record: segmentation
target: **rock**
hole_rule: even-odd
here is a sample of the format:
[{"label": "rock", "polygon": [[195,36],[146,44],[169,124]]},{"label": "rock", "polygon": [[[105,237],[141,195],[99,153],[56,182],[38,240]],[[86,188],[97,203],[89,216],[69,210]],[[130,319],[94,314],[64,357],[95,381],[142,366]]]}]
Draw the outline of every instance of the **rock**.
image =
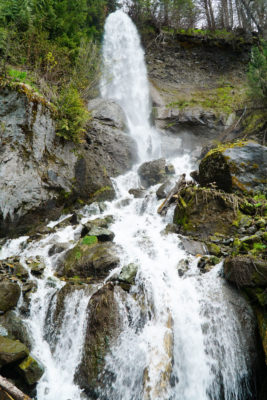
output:
[{"label": "rock", "polygon": [[92,227],[92,229],[90,229],[87,235],[89,236],[93,236],[97,237],[98,241],[101,242],[113,241],[115,234],[111,231],[105,228],[96,227]]},{"label": "rock", "polygon": [[57,254],[61,253],[67,250],[69,246],[69,244],[67,243],[57,243],[53,245],[49,248],[48,254],[50,257]]},{"label": "rock", "polygon": [[137,264],[131,263],[123,267],[118,277],[118,279],[120,282],[124,282],[129,284],[132,285],[135,283],[135,279],[137,274],[138,268]]},{"label": "rock", "polygon": [[12,309],[12,308],[16,307],[18,301],[20,296],[21,291],[19,285],[16,283],[11,282],[7,281],[4,281],[0,282],[0,311],[5,312]]},{"label": "rock", "polygon": [[226,257],[224,264],[224,273],[227,280],[234,283],[239,287],[262,287],[260,286],[267,287],[267,261],[262,260],[249,256],[236,256],[232,257]]},{"label": "rock", "polygon": [[133,195],[135,199],[136,198],[144,198],[146,194],[146,193],[145,189],[140,189],[136,188],[138,189],[131,189],[129,190],[129,194]]},{"label": "rock", "polygon": [[42,376],[44,372],[44,369],[35,359],[30,356],[29,355],[26,359],[21,362],[18,366],[18,370],[20,374],[28,385],[32,385],[39,381],[39,380]]},{"label": "rock", "polygon": [[172,165],[167,165],[165,159],[162,158],[157,160],[146,162],[141,165],[138,170],[138,173],[140,177],[142,185],[147,188],[151,186],[159,183],[163,183],[167,178],[167,176],[174,173],[174,169]]},{"label": "rock", "polygon": [[118,266],[119,262],[119,258],[116,252],[116,246],[111,243],[100,243],[86,244],[85,237],[72,249],[68,251],[66,257],[62,271],[59,275],[68,277],[69,278],[77,276],[82,278],[101,279],[105,278],[112,269]]},{"label": "rock", "polygon": [[23,359],[28,356],[29,352],[29,351],[25,345],[18,341],[12,340],[8,338],[0,336],[0,367],[1,369],[3,365],[12,363]]},{"label": "rock", "polygon": [[181,259],[178,264],[177,268],[178,272],[178,274],[181,278],[185,273],[186,271],[187,273],[189,266],[189,260],[187,259]]},{"label": "rock", "polygon": [[207,254],[207,249],[204,243],[197,241],[181,236],[179,236],[182,244],[183,249],[187,251],[189,253],[193,255],[200,255]]},{"label": "rock", "polygon": [[198,182],[203,186],[215,183],[218,188],[227,192],[238,191],[244,192],[259,191],[264,191],[264,188],[267,182],[266,176],[267,164],[267,148],[256,143],[252,142],[246,142],[244,143],[228,144],[210,151],[207,154],[201,162],[199,168]]},{"label": "rock", "polygon": [[266,309],[257,309],[257,316],[260,334],[262,340],[263,348],[265,355],[265,362],[267,366],[267,314]]},{"label": "rock", "polygon": [[169,180],[168,180],[162,184],[158,189],[156,192],[156,194],[158,199],[162,199],[166,198],[173,186],[172,182]]},{"label": "rock", "polygon": [[126,130],[126,117],[124,112],[122,108],[114,101],[100,98],[92,99],[88,104],[88,109],[91,113],[92,117],[99,120],[103,123],[121,130]]},{"label": "rock", "polygon": [[87,202],[110,200],[115,197],[115,192],[110,178],[126,172],[136,160],[136,144],[130,137],[115,126],[122,127],[123,123],[120,116],[119,107],[111,102],[109,110],[102,109],[102,113],[110,113],[117,109],[117,115],[111,125],[107,120],[109,115],[102,115],[103,119],[93,119],[82,143],[76,144],[69,141],[65,141],[55,135],[55,116],[53,110],[43,98],[24,90],[6,87],[0,87],[0,122],[5,128],[2,135],[2,144],[0,158],[0,236],[17,236],[33,230],[38,226],[40,232],[47,220],[57,220],[65,207],[69,208],[79,199]]},{"label": "rock", "polygon": [[5,315],[0,316],[0,323],[7,331],[9,339],[18,340],[28,347],[28,349],[31,349],[31,339],[28,332],[27,328],[22,320],[20,316],[18,316],[15,311],[10,311],[3,314]]},{"label": "rock", "polygon": [[32,260],[31,259],[27,260],[27,263],[30,269],[32,274],[35,276],[41,276],[43,273],[46,267],[43,261],[42,261],[38,258]]},{"label": "rock", "polygon": [[109,215],[104,218],[97,218],[93,220],[89,220],[89,221],[83,224],[83,227],[81,233],[81,237],[83,237],[89,233],[91,229],[100,228],[108,228],[114,221],[114,217],[110,215]]},{"label": "rock", "polygon": [[228,195],[212,189],[206,189],[198,187],[191,186],[183,188],[179,193],[179,195],[176,201],[176,207],[174,213],[173,222],[179,227],[180,233],[192,236],[196,239],[207,240],[211,235],[218,234],[229,237],[237,231],[237,228],[234,223],[237,217],[232,200]]},{"label": "rock", "polygon": [[197,265],[199,269],[203,272],[209,272],[214,266],[220,262],[220,260],[219,258],[215,256],[210,257],[208,256],[204,256],[206,257],[201,257],[199,261],[198,260],[198,265]]},{"label": "rock", "polygon": [[91,298],[88,305],[88,319],[81,363],[78,367],[75,376],[75,380],[88,396],[97,396],[98,391],[101,387],[103,380],[101,373],[103,370],[105,357],[111,347],[116,341],[120,332],[121,326],[121,319],[119,311],[119,306],[116,301],[115,297],[119,294],[123,294],[122,290],[118,286],[114,287],[113,283],[108,283],[95,293]]}]

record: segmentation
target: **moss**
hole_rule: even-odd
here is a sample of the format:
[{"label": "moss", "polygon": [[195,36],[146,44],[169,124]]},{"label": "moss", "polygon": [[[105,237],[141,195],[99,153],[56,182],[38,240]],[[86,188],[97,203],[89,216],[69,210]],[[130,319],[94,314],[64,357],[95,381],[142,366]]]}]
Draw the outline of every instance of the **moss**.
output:
[{"label": "moss", "polygon": [[209,253],[215,256],[219,256],[221,252],[220,247],[217,245],[213,243],[207,243],[207,246]]},{"label": "moss", "polygon": [[265,354],[265,360],[267,366],[267,313],[266,309],[265,311],[261,309],[257,309],[256,312],[258,321],[259,329],[262,341],[263,347]]},{"label": "moss", "polygon": [[98,242],[98,240],[96,236],[85,236],[82,240],[82,244],[87,245],[89,245],[94,244]]}]

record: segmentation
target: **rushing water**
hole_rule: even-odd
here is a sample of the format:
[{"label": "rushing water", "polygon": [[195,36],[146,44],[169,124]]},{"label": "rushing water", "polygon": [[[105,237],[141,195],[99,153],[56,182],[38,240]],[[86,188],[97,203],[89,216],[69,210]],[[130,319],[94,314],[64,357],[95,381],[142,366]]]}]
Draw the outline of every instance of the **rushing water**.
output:
[{"label": "rushing water", "polygon": [[[117,196],[116,200],[107,204],[106,215],[111,214],[116,218],[111,228],[115,234],[115,241],[120,247],[121,266],[134,262],[138,267],[136,282],[129,293],[124,296],[117,295],[122,317],[121,333],[117,342],[106,357],[103,384],[98,394],[98,399],[121,400],[246,400],[250,398],[249,386],[250,368],[249,347],[253,346],[245,330],[252,328],[252,318],[244,301],[233,289],[229,288],[220,276],[221,263],[210,272],[202,275],[197,267],[197,259],[188,255],[182,248],[180,240],[175,234],[164,234],[165,225],[171,221],[171,210],[164,219],[156,213],[159,204],[155,193],[158,186],[148,189],[144,199],[134,199],[127,191],[140,185],[136,165],[131,172],[114,180]],[[53,276],[58,255],[49,255],[49,249],[56,244],[64,244],[66,249],[74,246],[80,236],[81,225],[61,228],[39,240],[29,242],[27,237],[9,241],[2,249],[0,255],[2,259],[14,255],[20,255],[22,264],[27,268],[26,259],[38,256],[45,262],[46,267],[43,278],[30,277],[36,282],[37,288],[31,299],[30,314],[25,320],[32,338],[32,354],[45,365],[45,373],[37,387],[37,400],[79,400],[84,396],[81,390],[74,382],[74,375],[82,354],[88,302],[92,294],[97,290],[97,286],[72,291],[65,299],[59,325],[54,325],[57,294],[64,284]],[[121,105],[127,117],[129,132],[138,142],[140,162],[160,155],[160,136],[150,124],[150,102],[146,68],[143,53],[137,31],[130,18],[120,10],[107,18],[103,51],[104,69],[101,90],[103,98],[113,98]],[[192,168],[189,155],[185,154],[178,158],[170,160],[176,168],[176,178],[182,173],[189,173]],[[178,262],[184,259],[189,259],[189,265],[180,278],[177,270]],[[97,216],[92,216],[92,207],[85,207],[83,211],[84,221]],[[245,329],[236,308],[241,309],[247,320]],[[105,376],[110,376],[109,371],[113,377],[112,382],[105,380]],[[56,228],[56,222],[49,225]]]}]

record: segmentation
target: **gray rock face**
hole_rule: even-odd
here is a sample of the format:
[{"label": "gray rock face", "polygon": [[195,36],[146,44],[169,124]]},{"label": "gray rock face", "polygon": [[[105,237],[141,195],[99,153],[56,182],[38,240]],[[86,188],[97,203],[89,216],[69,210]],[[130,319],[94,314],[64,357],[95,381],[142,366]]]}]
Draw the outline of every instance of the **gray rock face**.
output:
[{"label": "gray rock face", "polygon": [[7,364],[12,363],[16,361],[21,360],[28,356],[29,352],[29,351],[25,345],[18,341],[12,340],[8,338],[0,336],[0,369],[3,365]]},{"label": "gray rock face", "polygon": [[231,146],[221,149],[216,149],[206,155],[200,164],[197,179],[200,184],[204,186],[211,183],[215,183],[219,189],[229,192],[236,191],[246,192],[257,191],[264,191],[267,181],[266,175],[267,167],[267,147],[261,145],[253,142],[249,142],[239,145]]},{"label": "gray rock face", "polygon": [[[4,236],[8,234],[20,235],[46,219],[57,219],[64,206],[69,206],[79,198],[88,201],[112,199],[115,195],[110,177],[116,176],[127,171],[134,164],[136,157],[136,149],[135,144],[127,134],[123,133],[120,129],[124,129],[124,117],[119,107],[112,102],[105,108],[102,100],[95,101],[97,111],[96,116],[88,129],[84,143],[76,144],[59,139],[55,134],[55,124],[50,106],[46,103],[44,99],[35,94],[29,99],[22,89],[21,92],[8,88],[0,88],[0,129],[2,141],[0,151],[0,235]],[[115,115],[114,120],[109,119]]]},{"label": "gray rock face", "polygon": [[163,183],[167,178],[169,175],[174,173],[174,169],[172,165],[167,165],[165,159],[162,158],[157,160],[146,162],[141,165],[138,170],[138,173],[140,177],[142,185],[147,188],[151,186],[159,183]]},{"label": "gray rock face", "polygon": [[91,113],[94,118],[99,120],[105,124],[117,128],[121,130],[126,130],[126,117],[122,109],[115,101],[99,98],[91,100],[88,104],[88,109]]}]

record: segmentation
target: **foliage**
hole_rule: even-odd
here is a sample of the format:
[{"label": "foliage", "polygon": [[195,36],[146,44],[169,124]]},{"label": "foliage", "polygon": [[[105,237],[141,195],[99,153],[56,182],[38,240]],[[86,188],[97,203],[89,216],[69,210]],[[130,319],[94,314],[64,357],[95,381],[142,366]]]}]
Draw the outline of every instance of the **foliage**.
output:
[{"label": "foliage", "polygon": [[250,93],[253,98],[257,100],[262,102],[267,103],[267,41],[262,40],[260,47],[253,47],[252,50],[251,61],[249,67],[248,77],[250,88]]},{"label": "foliage", "polygon": [[82,241],[82,244],[89,245],[94,244],[98,242],[98,240],[96,236],[85,236]]},{"label": "foliage", "polygon": [[61,136],[67,140],[77,141],[81,140],[83,135],[85,131],[85,127],[90,118],[90,114],[86,109],[83,102],[77,89],[71,86],[71,87],[65,89],[61,94],[56,100],[56,104],[58,109],[58,114],[57,125],[56,129],[59,136]]}]

